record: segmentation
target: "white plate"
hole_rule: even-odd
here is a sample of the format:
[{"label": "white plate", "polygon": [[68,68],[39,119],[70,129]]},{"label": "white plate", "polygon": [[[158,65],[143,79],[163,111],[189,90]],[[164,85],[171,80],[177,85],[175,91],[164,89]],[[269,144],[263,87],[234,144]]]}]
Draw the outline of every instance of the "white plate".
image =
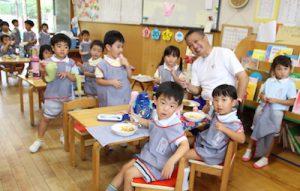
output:
[{"label": "white plate", "polygon": [[192,107],[198,107],[201,105],[197,102],[192,100],[183,99],[183,106]]},{"label": "white plate", "polygon": [[203,120],[206,116],[206,114],[204,112],[200,111],[196,112],[187,112],[183,114],[184,118],[189,121],[192,122],[199,122]]},{"label": "white plate", "polygon": [[[137,126],[136,126],[131,123],[119,123],[112,125],[112,127],[111,128],[114,133],[120,136],[126,137],[129,136],[133,135],[137,130],[138,129]],[[132,129],[127,131],[123,129],[125,129]]]}]

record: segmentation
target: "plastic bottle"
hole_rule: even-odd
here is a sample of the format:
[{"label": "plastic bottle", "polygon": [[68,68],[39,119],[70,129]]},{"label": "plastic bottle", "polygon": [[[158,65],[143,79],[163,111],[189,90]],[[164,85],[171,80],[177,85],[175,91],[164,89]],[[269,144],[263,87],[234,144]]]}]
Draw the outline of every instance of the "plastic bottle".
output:
[{"label": "plastic bottle", "polygon": [[19,56],[23,58],[24,56],[25,58],[25,54],[24,45],[22,43],[19,45]]},{"label": "plastic bottle", "polygon": [[133,109],[134,113],[138,114],[141,117],[145,119],[150,119],[152,112],[152,105],[147,93],[145,92],[141,92],[137,97],[134,104]]},{"label": "plastic bottle", "polygon": [[38,78],[40,77],[40,73],[39,69],[40,71],[39,64],[39,58],[36,56],[34,56],[33,58],[32,56],[31,63],[30,62],[32,70],[33,76],[34,78]]}]

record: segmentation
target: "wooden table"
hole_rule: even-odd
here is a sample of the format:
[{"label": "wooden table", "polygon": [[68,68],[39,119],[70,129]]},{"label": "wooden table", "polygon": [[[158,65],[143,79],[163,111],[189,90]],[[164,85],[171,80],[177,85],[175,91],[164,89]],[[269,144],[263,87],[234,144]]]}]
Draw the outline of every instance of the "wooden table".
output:
[{"label": "wooden table", "polygon": [[[19,71],[17,72],[21,73],[24,67],[25,62],[26,63],[28,63],[30,62],[30,58],[19,58],[19,57],[15,59],[3,59],[3,57],[0,57],[0,64],[3,64],[4,66],[5,67],[0,70],[0,81],[2,80],[1,71],[2,70],[6,72],[6,74],[9,72]],[[19,69],[18,70],[18,65],[21,68]],[[6,79],[8,79],[8,76],[6,76]],[[8,68],[7,66],[12,66]],[[7,81],[8,83],[8,80]]]},{"label": "wooden table", "polygon": [[[112,124],[116,122],[103,122],[97,121],[96,117],[101,113],[110,114],[126,110],[128,109],[128,105],[121,105],[119,106],[114,106],[97,108],[80,110],[73,111],[69,112],[69,125],[70,157],[70,161],[72,166],[76,166],[75,145],[75,138],[73,125],[75,120],[79,122],[86,127],[91,127],[103,125],[108,124]],[[96,141],[93,146],[92,155],[92,169],[93,173],[92,178],[92,189],[96,191],[97,190],[99,190],[100,180],[100,152],[101,148],[103,148],[101,144],[97,141]],[[140,138],[128,141],[114,143],[109,145],[112,145],[131,142],[142,140],[147,138],[149,137],[142,137]]]},{"label": "wooden table", "polygon": [[131,89],[133,89],[137,82],[139,84],[142,90],[143,91],[147,91],[149,87],[153,87],[154,83],[154,79],[143,80],[142,77],[140,80],[140,77],[143,76],[151,78],[150,76],[141,75],[142,76],[137,75],[138,76],[132,76],[133,84],[132,82]]},{"label": "wooden table", "polygon": [[36,79],[32,77],[26,78],[26,77],[22,75],[18,75],[19,88],[20,102],[20,108],[21,112],[24,112],[23,92],[23,80],[27,82],[30,86],[29,91],[29,103],[30,119],[31,125],[34,126],[34,110],[33,93],[36,89],[39,95],[39,108],[41,108],[41,104],[40,100],[41,98],[41,94],[46,87],[46,83],[41,79]]}]

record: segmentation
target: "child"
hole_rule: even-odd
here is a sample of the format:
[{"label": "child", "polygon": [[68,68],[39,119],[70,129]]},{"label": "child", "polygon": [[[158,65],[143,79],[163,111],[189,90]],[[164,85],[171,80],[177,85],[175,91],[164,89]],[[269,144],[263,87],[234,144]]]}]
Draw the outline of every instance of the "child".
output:
[{"label": "child", "polygon": [[[182,60],[180,57],[180,49],[175,46],[168,46],[164,51],[164,53],[158,66],[158,68],[155,73],[154,76],[155,81],[159,84],[160,83],[167,81],[174,81],[178,83],[180,83],[180,78],[184,77],[182,73]],[[179,65],[176,63],[180,58]]]},{"label": "child", "polygon": [[289,109],[289,106],[293,106],[295,99],[297,94],[295,85],[293,81],[289,78],[292,66],[290,58],[286,56],[280,55],[275,58],[272,63],[271,67],[274,77],[269,78],[262,87],[262,90],[260,96],[261,103],[257,108],[255,114],[252,127],[253,131],[251,137],[248,147],[245,153],[242,158],[243,161],[250,161],[252,154],[252,149],[256,140],[256,148],[255,157],[262,157],[253,164],[254,168],[259,169],[269,164],[269,160],[268,159],[271,153],[273,147],[273,143],[274,137],[280,130],[284,112]]},{"label": "child", "polygon": [[9,26],[8,22],[4,21],[2,21],[1,25],[1,29],[0,38],[2,35],[6,35],[11,36],[11,31],[9,30]]},{"label": "child", "polygon": [[46,60],[51,58],[53,53],[51,46],[47,44],[44,44],[46,45],[42,45],[40,48],[39,53],[39,59],[42,61]]},{"label": "child", "polygon": [[106,33],[104,39],[104,45],[107,51],[107,55],[104,55],[104,59],[100,61],[100,62],[97,66],[95,73],[97,85],[97,94],[100,107],[117,105],[128,104],[130,99],[131,91],[130,83],[128,79],[131,77],[131,67],[128,61],[122,54],[123,50],[124,38],[122,34],[118,31],[113,30]]},{"label": "child", "polygon": [[[222,163],[224,160],[229,140],[230,139],[239,143],[244,143],[245,139],[245,135],[243,131],[243,126],[240,120],[238,119],[236,111],[234,108],[237,103],[237,94],[236,90],[234,86],[224,84],[216,87],[212,92],[214,112],[212,113],[211,120],[209,128],[203,131],[198,133],[195,140],[190,142],[194,142],[194,148],[189,150],[185,156],[187,160],[191,159],[204,161],[206,163],[210,165],[216,165]],[[186,175],[184,181],[187,182],[187,177]]]},{"label": "child", "polygon": [[14,44],[15,48],[19,47],[20,41],[21,43],[21,34],[19,28],[18,30],[19,25],[18,20],[14,19],[13,18],[12,23],[14,26],[14,28],[12,32],[12,36],[15,42]]},{"label": "child", "polygon": [[34,22],[30,20],[26,20],[25,23],[25,27],[26,31],[23,34],[23,42],[27,43],[24,47],[25,50],[28,55],[29,53],[31,48],[35,45],[37,41],[36,34],[32,31],[32,27],[34,27]]},{"label": "child", "polygon": [[51,38],[49,33],[48,32],[48,25],[45,23],[43,23],[41,27],[42,27],[42,28],[39,34],[39,45],[41,46],[45,44],[49,44],[50,46],[50,40]]},{"label": "child", "polygon": [[12,41],[10,36],[5,34],[3,34],[0,38],[0,43],[1,41],[0,48],[0,56],[13,54],[15,53],[14,49],[12,45]]},{"label": "child", "polygon": [[83,63],[88,62],[88,61],[90,58],[90,46],[91,44],[90,35],[89,31],[85,30],[83,30],[80,35],[81,35],[82,41],[79,46],[79,52],[81,56],[81,59]]},{"label": "child", "polygon": [[148,182],[170,178],[176,164],[179,160],[189,149],[189,145],[183,129],[183,127],[177,112],[181,107],[183,96],[183,90],[181,86],[174,82],[164,82],[157,88],[157,99],[153,101],[156,103],[156,111],[153,112],[153,120],[147,120],[139,117],[137,114],[133,116],[138,119],[139,123],[144,126],[149,128],[149,142],[145,145],[141,151],[141,153],[136,156],[136,159],[133,159],[122,167],[121,171],[117,174],[106,190],[107,191],[116,191],[124,182],[124,190],[129,191],[134,189],[131,186],[131,182],[133,178],[142,177]]},{"label": "child", "polygon": [[97,92],[96,87],[97,87],[95,75],[95,71],[96,67],[101,60],[102,60],[102,56],[104,48],[104,47],[103,43],[99,40],[95,40],[91,43],[90,50],[91,57],[87,62],[83,64],[83,69],[85,77],[84,90],[86,95],[87,94],[89,96],[97,96]]},{"label": "child", "polygon": [[[73,60],[68,58],[68,54],[71,43],[70,38],[63,34],[55,34],[51,40],[51,44],[54,52],[54,54],[51,58],[46,61],[51,62],[55,62],[57,65],[57,75],[54,80],[48,83],[44,95],[45,99],[43,117],[40,124],[38,128],[38,137],[35,141],[28,149],[33,153],[37,152],[43,144],[43,138],[48,124],[50,119],[56,118],[62,112],[63,108],[63,103],[71,98],[72,94],[72,84],[75,79],[74,73],[78,72],[77,68]],[[45,78],[45,69],[44,65],[41,65],[41,74],[44,80]],[[59,138],[63,143],[63,135]]]}]

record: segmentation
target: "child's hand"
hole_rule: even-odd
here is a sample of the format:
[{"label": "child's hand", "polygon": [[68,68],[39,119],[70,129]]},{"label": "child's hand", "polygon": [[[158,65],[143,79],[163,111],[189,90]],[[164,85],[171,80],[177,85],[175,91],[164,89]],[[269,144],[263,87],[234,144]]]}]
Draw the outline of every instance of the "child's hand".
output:
[{"label": "child's hand", "polygon": [[174,166],[175,162],[170,158],[166,163],[164,166],[164,168],[162,170],[161,176],[165,178],[165,179],[169,179],[171,176],[173,172],[174,168]]},{"label": "child's hand", "polygon": [[112,85],[116,88],[118,89],[122,87],[122,82],[120,80],[116,79],[114,80],[112,80]]},{"label": "child's hand", "polygon": [[224,131],[223,130],[225,127],[222,123],[218,122],[217,122],[215,126],[216,129],[220,131]]},{"label": "child's hand", "polygon": [[63,79],[67,77],[68,73],[66,72],[58,72],[57,75],[60,79]]},{"label": "child's hand", "polygon": [[47,63],[46,63],[42,61],[40,61],[40,70],[41,72],[45,72],[45,68]]},{"label": "child's hand", "polygon": [[275,98],[267,98],[267,102],[270,103],[277,103],[277,99]]},{"label": "child's hand", "polygon": [[120,61],[122,65],[126,67],[130,66],[130,65],[126,57],[124,57],[121,53],[120,57]]}]

